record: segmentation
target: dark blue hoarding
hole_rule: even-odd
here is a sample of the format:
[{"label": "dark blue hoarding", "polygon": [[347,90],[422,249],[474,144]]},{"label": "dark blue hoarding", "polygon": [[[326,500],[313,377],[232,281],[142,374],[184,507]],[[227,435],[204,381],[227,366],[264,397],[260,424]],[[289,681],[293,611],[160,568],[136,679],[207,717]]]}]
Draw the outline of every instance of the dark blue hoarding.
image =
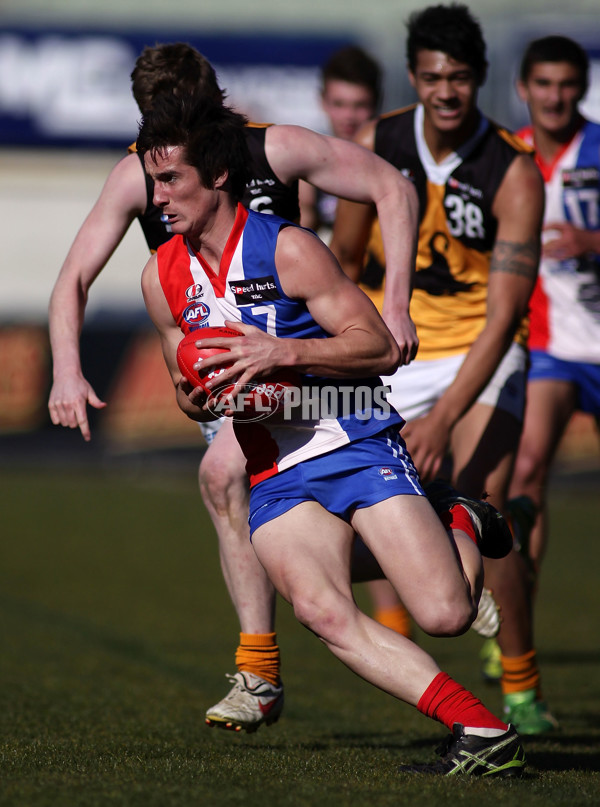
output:
[{"label": "dark blue hoarding", "polygon": [[309,34],[227,35],[168,31],[168,36],[158,30],[135,32],[68,29],[2,28],[0,32],[0,144],[20,146],[99,146],[122,147],[135,137],[139,113],[130,93],[130,74],[136,59],[145,46],[166,42],[187,42],[202,52],[214,65],[222,87],[227,89],[228,101],[255,120],[300,123],[316,129],[323,125],[316,92],[319,67],[333,50],[351,41],[349,36],[321,37]]}]

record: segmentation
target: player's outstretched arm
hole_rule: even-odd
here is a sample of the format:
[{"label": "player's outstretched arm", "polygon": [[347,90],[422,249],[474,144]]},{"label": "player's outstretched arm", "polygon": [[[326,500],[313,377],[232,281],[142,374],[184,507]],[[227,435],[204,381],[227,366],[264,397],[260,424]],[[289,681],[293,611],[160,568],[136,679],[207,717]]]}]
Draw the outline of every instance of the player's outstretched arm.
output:
[{"label": "player's outstretched arm", "polygon": [[53,424],[79,429],[86,442],[92,439],[87,414],[87,404],[99,409],[105,406],[84,376],[80,363],[79,341],[90,287],[116,249],[134,218],[145,210],[146,204],[145,178],[138,156],[133,154],[122,159],[111,171],[97,201],[82,225],[68,253],[52,292],[49,308],[49,326],[53,363],[53,382],[48,405]]}]

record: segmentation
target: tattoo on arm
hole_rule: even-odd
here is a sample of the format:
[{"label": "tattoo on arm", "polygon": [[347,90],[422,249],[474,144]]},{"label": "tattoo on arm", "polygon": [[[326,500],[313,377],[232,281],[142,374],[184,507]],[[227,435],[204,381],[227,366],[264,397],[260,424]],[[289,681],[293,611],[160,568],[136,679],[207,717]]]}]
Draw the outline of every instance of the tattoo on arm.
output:
[{"label": "tattoo on arm", "polygon": [[524,243],[520,243],[505,241],[497,241],[493,250],[490,267],[490,272],[504,272],[534,279],[537,271],[540,254],[539,242],[536,238]]}]

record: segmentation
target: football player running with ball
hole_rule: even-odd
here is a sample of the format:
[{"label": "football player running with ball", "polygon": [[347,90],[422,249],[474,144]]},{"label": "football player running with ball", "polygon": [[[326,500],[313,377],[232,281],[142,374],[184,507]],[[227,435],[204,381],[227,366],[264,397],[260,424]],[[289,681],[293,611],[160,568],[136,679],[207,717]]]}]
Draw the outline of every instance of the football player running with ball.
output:
[{"label": "football player running with ball", "polygon": [[[524,753],[516,730],[495,717],[478,699],[440,670],[435,661],[412,641],[379,624],[359,610],[352,595],[350,569],[354,536],[357,531],[421,628],[433,636],[449,636],[464,633],[476,616],[483,574],[478,534],[468,516],[450,538],[423,492],[416,471],[399,433],[404,420],[375,394],[369,407],[355,405],[353,393],[360,387],[379,391],[379,373],[391,374],[401,362],[400,348],[367,296],[344,275],[332,254],[314,234],[276,217],[248,211],[238,204],[245,184],[247,160],[243,118],[231,110],[187,97],[163,96],[141,125],[138,146],[154,184],[155,199],[176,235],[151,258],[143,272],[142,287],[148,311],[157,328],[180,408],[193,420],[209,419],[205,391],[184,381],[175,356],[185,327],[186,287],[202,278],[211,326],[225,325],[241,331],[243,336],[199,346],[229,347],[231,364],[213,383],[218,386],[236,377],[241,385],[286,367],[310,377],[311,385],[340,391],[338,417],[314,414],[280,422],[234,423],[236,436],[245,455],[251,487],[249,520],[253,550],[280,594],[290,602],[299,621],[315,633],[342,662],[365,680],[447,726],[451,733],[442,758],[433,764],[401,766],[400,770],[442,774],[516,775],[524,769]],[[237,291],[240,285],[263,284],[268,280],[269,294],[250,299]],[[203,360],[203,370],[223,362],[218,354]]]}]

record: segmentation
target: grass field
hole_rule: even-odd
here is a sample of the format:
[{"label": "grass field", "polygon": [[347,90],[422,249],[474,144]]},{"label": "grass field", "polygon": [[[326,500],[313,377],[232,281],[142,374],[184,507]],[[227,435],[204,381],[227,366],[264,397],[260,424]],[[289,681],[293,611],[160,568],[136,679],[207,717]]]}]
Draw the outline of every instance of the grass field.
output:
[{"label": "grass field", "polygon": [[[281,722],[252,735],[234,735],[205,727],[204,710],[226,693],[239,629],[220,574],[215,538],[196,489],[194,474],[119,473],[66,470],[52,473],[22,468],[14,472],[0,471],[2,534],[0,560],[0,804],[37,807],[241,805],[353,805],[524,805],[579,805],[600,803],[600,657],[599,630],[600,506],[597,493],[553,485],[553,540],[539,596],[537,641],[548,701],[563,727],[559,734],[527,740],[528,775],[517,781],[445,780],[416,778],[396,773],[398,762],[430,760],[446,730],[354,677],[309,633],[298,625],[286,603],[279,604],[277,625],[287,700]],[[479,694],[494,711],[501,709],[500,691],[480,682],[477,658],[480,641],[472,634],[452,640],[419,639],[445,669]]]}]

